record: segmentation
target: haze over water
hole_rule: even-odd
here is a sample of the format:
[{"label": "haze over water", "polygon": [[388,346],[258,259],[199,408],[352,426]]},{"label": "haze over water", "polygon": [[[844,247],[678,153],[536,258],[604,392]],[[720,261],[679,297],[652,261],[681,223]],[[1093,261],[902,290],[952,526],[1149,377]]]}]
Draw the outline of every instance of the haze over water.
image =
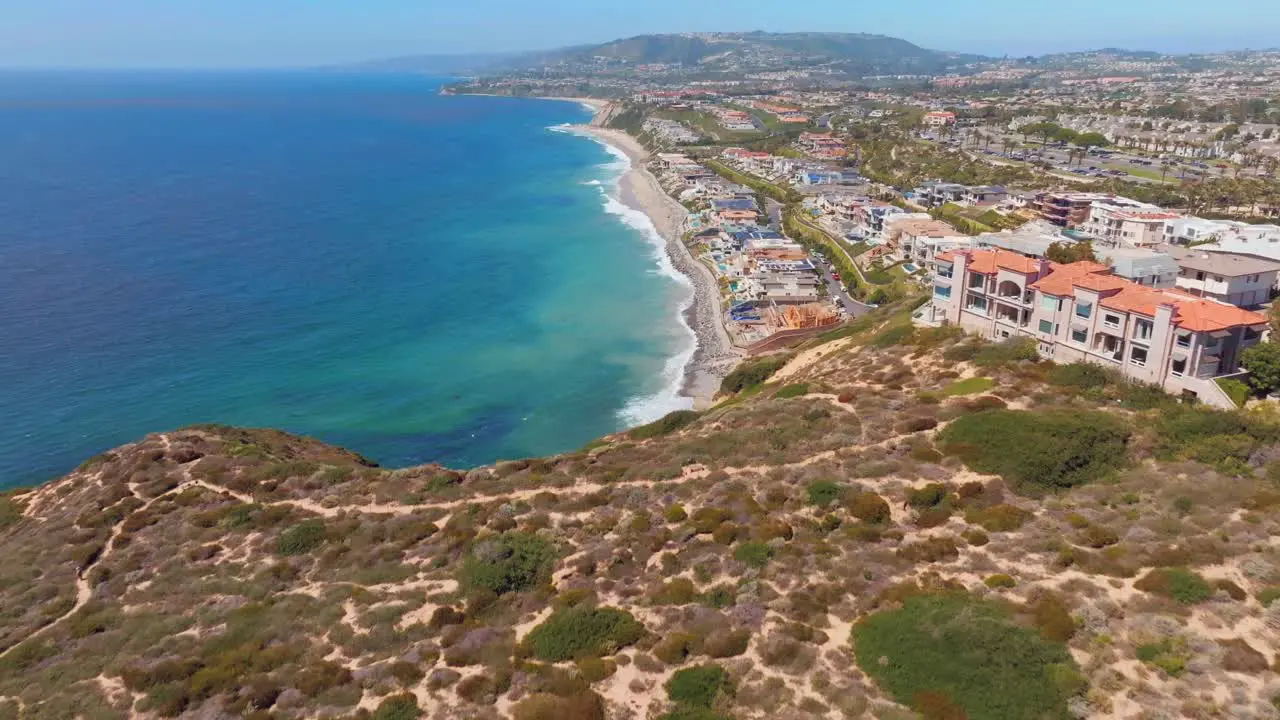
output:
[{"label": "haze over water", "polygon": [[590,118],[586,109],[566,102],[437,96],[438,81],[409,77],[308,74],[20,74],[0,74],[0,409],[0,486],[38,482],[63,473],[93,454],[149,433],[200,422],[278,427],[349,447],[391,467],[437,460],[455,466],[569,450],[631,422],[652,419],[682,404],[673,391],[691,336],[675,318],[688,290],[662,269],[646,222],[604,196],[626,166],[594,141],[548,128]]}]

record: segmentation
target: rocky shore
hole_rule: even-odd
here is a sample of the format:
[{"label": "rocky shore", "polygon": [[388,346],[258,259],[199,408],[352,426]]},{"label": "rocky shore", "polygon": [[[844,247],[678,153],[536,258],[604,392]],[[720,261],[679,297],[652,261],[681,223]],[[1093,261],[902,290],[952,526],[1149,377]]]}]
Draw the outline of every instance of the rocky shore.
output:
[{"label": "rocky shore", "polygon": [[688,213],[685,208],[663,191],[654,175],[646,169],[649,153],[631,136],[623,132],[593,125],[579,129],[625,152],[631,161],[632,167],[621,180],[619,200],[630,207],[642,211],[650,218],[665,241],[666,252],[674,268],[691,281],[694,295],[684,312],[685,319],[697,337],[697,349],[686,367],[682,393],[694,399],[695,408],[709,405],[722,380],[741,360],[742,354],[732,343],[725,328],[718,284],[710,269],[695,259],[683,241],[683,234]]}]

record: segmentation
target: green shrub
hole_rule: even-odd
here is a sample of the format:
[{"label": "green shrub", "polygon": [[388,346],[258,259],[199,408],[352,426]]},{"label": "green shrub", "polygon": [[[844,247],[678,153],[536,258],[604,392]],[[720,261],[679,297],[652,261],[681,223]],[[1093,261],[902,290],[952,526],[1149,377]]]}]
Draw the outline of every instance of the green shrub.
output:
[{"label": "green shrub", "polygon": [[965,517],[966,522],[977,525],[989,532],[1010,532],[1020,528],[1032,517],[1032,513],[1009,504],[1002,504],[983,508],[974,507],[966,510]]},{"label": "green shrub", "polygon": [[277,539],[276,552],[281,555],[299,555],[309,553],[327,540],[327,533],[323,521],[314,519],[304,521],[285,530]]},{"label": "green shrub", "polygon": [[734,630],[723,630],[713,631],[704,641],[702,650],[708,657],[715,658],[737,657],[745,652],[750,642],[751,632],[747,629],[742,628]]},{"label": "green shrub", "polygon": [[914,331],[914,327],[908,324],[906,325],[894,325],[882,330],[870,339],[867,343],[869,347],[878,348],[886,348],[906,343],[912,335]]},{"label": "green shrub", "polygon": [[862,521],[871,524],[885,524],[889,522],[892,516],[889,504],[880,495],[870,492],[856,492],[847,495],[845,501],[846,506],[852,515]]},{"label": "green shrub", "polygon": [[994,589],[999,588],[1012,588],[1016,586],[1016,581],[1009,574],[998,573],[989,576],[984,580],[984,584],[989,587]]},{"label": "green shrub", "polygon": [[774,397],[778,399],[785,399],[799,397],[809,394],[809,387],[808,383],[796,383],[783,386],[774,393]]},{"label": "green shrub", "polygon": [[1063,667],[1074,670],[1074,663],[1064,645],[1048,641],[1038,632],[1017,623],[1005,604],[981,600],[963,593],[909,595],[899,608],[877,612],[857,622],[852,633],[857,664],[898,702],[912,705],[922,693],[942,693],[972,720],[1023,720],[1027,718],[1067,718],[1067,692],[1054,681],[1054,668]]},{"label": "green shrub", "polygon": [[597,693],[587,690],[582,690],[564,695],[546,693],[533,694],[512,707],[512,716],[514,720],[605,720],[606,716],[603,700]]},{"label": "green shrub", "polygon": [[713,705],[717,696],[726,685],[728,681],[727,673],[719,665],[709,664],[677,670],[666,684],[669,699],[674,702],[691,706],[709,708]]},{"label": "green shrub", "polygon": [[908,488],[906,494],[908,504],[913,508],[920,510],[932,508],[940,504],[950,496],[951,490],[947,485],[940,483],[930,483],[918,488]]},{"label": "green shrub", "polygon": [[963,380],[959,380],[951,383],[942,389],[938,394],[943,397],[949,397],[969,395],[985,392],[995,386],[995,382],[992,378],[978,377],[973,377]]},{"label": "green shrub", "polygon": [[696,589],[692,581],[686,578],[673,578],[662,586],[652,597],[652,602],[657,605],[681,605],[693,603],[697,598]]},{"label": "green shrub", "polygon": [[588,608],[582,606],[554,613],[546,620],[531,631],[525,640],[533,656],[539,659],[554,662],[613,654],[620,648],[628,646],[638,641],[645,633],[644,626],[627,611],[614,608]]},{"label": "green shrub", "polygon": [[1218,385],[1237,407],[1243,407],[1247,402],[1251,396],[1251,391],[1248,385],[1240,381],[1233,378],[1219,378],[1215,380]]},{"label": "green shrub", "polygon": [[668,435],[681,429],[699,419],[700,413],[690,410],[679,410],[670,413],[655,421],[632,429],[627,433],[630,438],[638,440],[648,439]]},{"label": "green shrub", "polygon": [[0,495],[0,531],[16,523],[22,518],[23,512],[23,506],[7,495]]},{"label": "green shrub", "polygon": [[521,532],[506,532],[498,537],[480,542],[463,562],[460,572],[460,584],[471,591],[478,590],[490,591],[499,595],[533,589],[548,582],[556,559],[555,549],[545,540],[535,535]]},{"label": "green shrub", "polygon": [[742,364],[725,377],[721,384],[721,392],[728,393],[736,393],[763,383],[784,366],[790,360],[790,356],[771,356],[752,362]]},{"label": "green shrub", "polygon": [[807,488],[808,500],[809,504],[821,507],[826,507],[838,500],[843,492],[843,486],[835,482],[828,480],[819,480],[811,483]]},{"label": "green shrub", "polygon": [[665,520],[670,523],[674,523],[683,522],[688,516],[683,506],[679,504],[673,504],[665,509],[664,516]]},{"label": "green shrub", "polygon": [[1176,677],[1184,673],[1189,655],[1184,643],[1170,638],[1167,638],[1157,642],[1140,645],[1135,650],[1137,658],[1144,663],[1160,668],[1171,676]]},{"label": "green shrub", "polygon": [[407,693],[401,693],[387,698],[381,701],[372,715],[372,720],[413,720],[421,716],[421,711],[414,695]]},{"label": "green shrub", "polygon": [[1080,543],[1095,549],[1099,549],[1111,546],[1119,543],[1120,537],[1116,531],[1108,527],[1096,525],[1088,525],[1081,534]]},{"label": "green shrub", "polygon": [[1038,411],[993,410],[959,417],[944,429],[939,436],[942,452],[959,457],[971,468],[979,472],[997,474],[1023,492],[1038,492],[1074,487],[1100,478],[1124,465],[1127,459],[1126,444],[1131,433],[1117,417],[1102,412],[1054,410]]},{"label": "green shrub", "polygon": [[973,357],[973,363],[980,367],[997,367],[1011,364],[1022,361],[1038,361],[1038,354],[1035,340],[1027,337],[1013,337],[997,343],[985,345]]},{"label": "green shrub", "polygon": [[1075,633],[1076,629],[1075,622],[1062,598],[1053,594],[1047,594],[1039,597],[1030,606],[1033,620],[1043,636],[1048,640],[1056,642],[1067,642]]},{"label": "green shrub", "polygon": [[1224,474],[1239,475],[1249,474],[1247,461],[1258,446],[1280,443],[1280,427],[1261,421],[1241,411],[1221,411],[1199,406],[1176,405],[1162,409],[1156,424],[1157,438],[1155,453],[1158,458],[1168,460],[1181,459],[1197,461],[1213,466]]},{"label": "green shrub", "polygon": [[1280,599],[1280,586],[1270,586],[1260,590],[1257,594],[1257,598],[1259,602],[1263,607],[1267,607],[1277,599]]},{"label": "green shrub", "polygon": [[1206,601],[1212,598],[1214,591],[1211,585],[1201,576],[1185,568],[1155,568],[1135,582],[1134,587],[1145,592],[1170,598],[1181,604],[1190,605]]},{"label": "green shrub", "polygon": [[702,507],[695,511],[691,517],[691,521],[695,531],[699,534],[706,534],[713,533],[719,525],[733,518],[732,513],[724,508],[714,507]]},{"label": "green shrub", "polygon": [[931,562],[945,562],[957,559],[959,555],[959,550],[954,540],[949,537],[932,537],[919,541],[902,545],[896,552],[899,556],[913,563]]},{"label": "green shrub", "polygon": [[1081,362],[1068,364],[1054,365],[1048,375],[1048,381],[1055,385],[1083,390],[1093,390],[1102,388],[1112,384],[1118,384],[1121,380],[1117,373],[1094,363]]},{"label": "green shrub", "polygon": [[753,541],[740,544],[735,550],[734,555],[735,559],[751,567],[763,568],[773,556],[774,548],[766,543]]}]

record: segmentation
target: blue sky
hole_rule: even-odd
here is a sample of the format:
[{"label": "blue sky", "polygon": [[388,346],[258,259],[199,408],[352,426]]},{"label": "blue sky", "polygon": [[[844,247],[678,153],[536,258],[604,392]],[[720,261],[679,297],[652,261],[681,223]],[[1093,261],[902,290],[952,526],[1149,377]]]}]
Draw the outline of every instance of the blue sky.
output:
[{"label": "blue sky", "polygon": [[75,67],[249,67],[304,66],[416,54],[541,49],[655,32],[768,30],[775,31],[819,30],[880,33],[904,38],[926,47],[994,54],[1031,54],[1112,46],[1182,52],[1280,46],[1280,3],[1255,0],[1072,0],[1058,4],[1031,0],[916,0],[907,3],[859,0],[807,0],[800,3],[753,0],[0,0],[0,66]]}]

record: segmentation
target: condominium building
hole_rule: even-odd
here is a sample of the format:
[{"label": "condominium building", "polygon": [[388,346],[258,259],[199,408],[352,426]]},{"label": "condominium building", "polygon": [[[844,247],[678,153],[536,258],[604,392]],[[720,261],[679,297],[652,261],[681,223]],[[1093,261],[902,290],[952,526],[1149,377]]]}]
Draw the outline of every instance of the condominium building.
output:
[{"label": "condominium building", "polygon": [[1120,198],[1107,201],[1096,201],[1091,203],[1088,216],[1079,226],[1080,230],[1095,238],[1099,245],[1114,247],[1151,247],[1165,242],[1166,224],[1181,217],[1176,213],[1166,211],[1156,206]]},{"label": "condominium building", "polygon": [[953,324],[990,339],[1024,336],[1034,338],[1041,356],[1060,362],[1091,362],[1114,367],[1126,377],[1222,407],[1234,406],[1212,379],[1236,373],[1241,351],[1261,341],[1268,324],[1264,315],[1176,290],[1149,288],[1113,275],[1107,266],[1087,261],[1062,265],[1001,250],[961,250],[938,255],[932,302],[916,315],[924,324]]},{"label": "condominium building", "polygon": [[1042,218],[1059,227],[1075,228],[1087,220],[1093,202],[1113,200],[1116,196],[1100,193],[1043,191],[1037,193],[1034,199],[1029,203],[1029,207],[1040,214]]},{"label": "condominium building", "polygon": [[1172,255],[1179,268],[1175,286],[1194,296],[1210,298],[1241,307],[1249,308],[1257,306],[1269,300],[1280,275],[1280,262],[1243,255],[1219,252],[1207,252],[1166,246],[1167,251]]}]

